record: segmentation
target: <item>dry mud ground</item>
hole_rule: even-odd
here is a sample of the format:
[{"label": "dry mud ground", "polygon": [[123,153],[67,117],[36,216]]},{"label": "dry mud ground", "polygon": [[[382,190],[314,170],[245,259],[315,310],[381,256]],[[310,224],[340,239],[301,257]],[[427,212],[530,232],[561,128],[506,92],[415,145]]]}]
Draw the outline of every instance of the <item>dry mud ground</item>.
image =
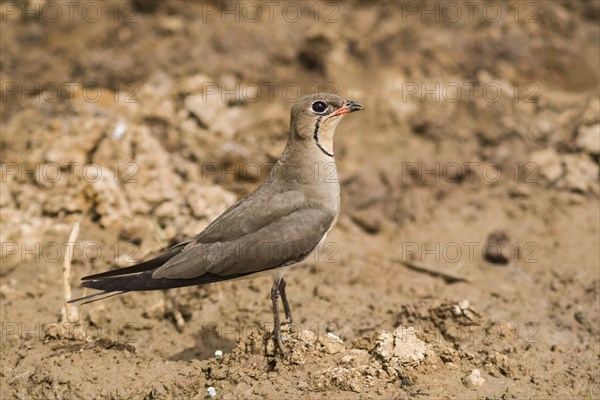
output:
[{"label": "dry mud ground", "polygon": [[[1,398],[208,398],[211,386],[217,398],[491,398],[598,399],[599,394],[599,64],[599,1],[460,2],[223,3],[131,1],[56,3],[50,1],[2,3],[0,76],[2,83],[1,297]],[[346,119],[337,131],[336,150],[342,190],[342,214],[321,253],[288,273],[288,287],[295,324],[286,330],[288,358],[275,357],[268,336],[271,320],[268,277],[166,292],[133,293],[78,308],[79,321],[59,324],[62,301],[61,265],[70,228],[79,221],[71,281],[74,297],[85,293],[78,285],[79,277],[139,260],[203,228],[226,207],[258,185],[286,143],[289,106],[300,90],[305,94],[318,90],[334,91],[365,104],[367,109]]]}]

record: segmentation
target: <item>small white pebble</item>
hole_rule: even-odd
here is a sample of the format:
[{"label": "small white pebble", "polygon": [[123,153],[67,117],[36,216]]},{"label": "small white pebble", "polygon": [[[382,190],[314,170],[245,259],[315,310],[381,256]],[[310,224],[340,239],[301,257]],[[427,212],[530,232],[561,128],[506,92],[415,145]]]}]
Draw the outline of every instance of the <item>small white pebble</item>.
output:
[{"label": "small white pebble", "polygon": [[207,388],[207,394],[211,397],[215,397],[216,395],[216,389],[213,387],[211,386]]},{"label": "small white pebble", "polygon": [[466,299],[458,303],[459,307],[463,310],[465,310],[469,308],[470,304],[470,302]]},{"label": "small white pebble", "polygon": [[214,354],[215,354],[215,357],[219,357],[223,356],[223,351],[221,350],[216,350]]},{"label": "small white pebble", "polygon": [[116,125],[113,131],[112,135],[112,139],[115,140],[120,140],[123,136],[126,130],[126,124],[121,121],[119,121]]},{"label": "small white pebble", "polygon": [[460,316],[462,314],[462,310],[458,304],[457,304],[452,307],[452,311],[455,316]]},{"label": "small white pebble", "polygon": [[463,382],[464,382],[466,386],[473,388],[482,386],[485,382],[486,380],[481,376],[481,372],[477,369],[473,369],[470,374],[463,378]]},{"label": "small white pebble", "polygon": [[327,338],[335,342],[342,343],[344,342],[341,339],[331,332],[328,332],[326,335]]}]

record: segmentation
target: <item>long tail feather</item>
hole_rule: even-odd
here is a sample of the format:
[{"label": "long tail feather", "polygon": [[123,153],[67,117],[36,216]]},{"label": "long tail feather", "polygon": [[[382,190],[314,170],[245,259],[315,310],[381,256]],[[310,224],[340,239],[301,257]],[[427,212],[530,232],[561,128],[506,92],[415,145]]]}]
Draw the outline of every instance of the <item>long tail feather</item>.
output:
[{"label": "long tail feather", "polygon": [[102,295],[106,294],[108,292],[103,291],[95,293],[85,296],[69,300],[68,303],[75,303],[79,302],[92,298]]},{"label": "long tail feather", "polygon": [[[111,297],[116,296],[127,292],[125,291],[122,291],[118,292],[108,292],[111,293],[105,296],[106,297],[102,297],[84,302],[80,304],[83,305],[93,303],[97,301],[104,300]],[[107,292],[105,292],[100,293],[103,294]]]},{"label": "long tail feather", "polygon": [[85,281],[124,275],[134,274],[153,270],[163,265],[164,264],[181,251],[181,247],[177,246],[170,249],[154,258],[132,266],[124,268],[121,268],[105,272],[86,276],[81,279]]}]

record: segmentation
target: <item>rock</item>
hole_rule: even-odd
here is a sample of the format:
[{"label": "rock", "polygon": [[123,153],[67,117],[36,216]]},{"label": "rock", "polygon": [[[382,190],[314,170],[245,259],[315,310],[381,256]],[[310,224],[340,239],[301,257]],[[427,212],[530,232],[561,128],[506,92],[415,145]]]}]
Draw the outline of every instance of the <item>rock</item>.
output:
[{"label": "rock", "polygon": [[455,350],[451,348],[445,348],[440,355],[440,359],[445,363],[452,363],[453,361],[453,356],[455,352]]},{"label": "rock", "polygon": [[551,183],[555,182],[565,174],[560,155],[552,148],[542,150],[531,153],[531,161],[539,167],[539,172],[545,179]]},{"label": "rock", "polygon": [[564,156],[564,161],[566,168],[566,175],[558,182],[557,187],[566,189],[570,191],[581,193],[586,193],[590,191],[597,192],[599,170],[599,166],[587,157],[580,154],[569,154]]},{"label": "rock", "polygon": [[[515,252],[518,252],[518,248],[513,248],[511,241],[505,231],[501,230],[490,232],[484,250],[484,258],[489,262],[494,263],[492,264],[506,265],[510,263]],[[468,307],[468,301],[467,303],[467,309]]]},{"label": "rock", "polygon": [[306,330],[303,330],[298,334],[297,338],[303,343],[310,347],[314,347],[316,343],[317,340],[315,334],[311,331]]},{"label": "rock", "polygon": [[331,354],[336,354],[345,351],[346,349],[341,339],[335,335],[333,333],[329,332],[322,341],[323,349],[326,353]]},{"label": "rock", "polygon": [[355,392],[360,393],[362,388],[362,384],[361,383],[363,378],[361,373],[354,368],[336,367],[328,371],[327,371],[331,378],[331,383],[339,389],[345,391],[351,391]]},{"label": "rock", "polygon": [[457,317],[463,315],[466,311],[467,313],[470,306],[470,305],[469,301],[465,299],[465,300],[453,305],[452,310],[453,314]]},{"label": "rock", "polygon": [[469,375],[465,376],[462,380],[464,384],[468,387],[473,388],[480,387],[485,383],[485,379],[481,376],[481,372],[477,369],[473,369]]},{"label": "rock", "polygon": [[532,153],[531,160],[538,166],[540,174],[549,182],[556,185],[557,188],[569,190],[574,192],[583,193],[591,191],[596,192],[597,190],[599,168],[597,164],[590,160],[588,156],[581,154],[559,154],[553,149],[546,149]]},{"label": "rock", "polygon": [[207,395],[212,398],[213,397],[215,397],[217,393],[216,389],[213,387],[211,386],[207,388]]},{"label": "rock", "polygon": [[428,309],[429,314],[433,320],[432,322],[441,329],[445,336],[447,336],[455,340],[461,339],[461,330],[451,329],[457,325],[466,326],[477,325],[481,323],[481,317],[477,311],[473,308],[467,300],[464,300],[459,303],[454,303],[450,302],[444,303],[436,307]]},{"label": "rock", "polygon": [[383,361],[384,366],[388,365],[397,371],[399,371],[406,366],[415,366],[423,361],[427,353],[427,348],[424,342],[416,337],[413,327],[403,327],[401,326],[392,333],[383,331],[376,337],[376,346],[374,351],[374,355]]},{"label": "rock", "polygon": [[577,146],[581,149],[587,153],[591,155],[596,156],[600,155],[600,123],[590,126],[579,126],[579,133],[576,142]]}]

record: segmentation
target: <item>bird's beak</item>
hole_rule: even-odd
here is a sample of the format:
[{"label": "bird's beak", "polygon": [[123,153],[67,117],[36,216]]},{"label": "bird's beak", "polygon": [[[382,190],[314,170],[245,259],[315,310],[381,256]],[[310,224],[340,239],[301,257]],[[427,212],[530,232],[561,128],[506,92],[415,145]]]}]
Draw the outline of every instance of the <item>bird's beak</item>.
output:
[{"label": "bird's beak", "polygon": [[351,100],[347,100],[342,107],[333,113],[334,116],[339,115],[347,114],[356,111],[365,109],[364,108],[364,106],[356,102]]}]

